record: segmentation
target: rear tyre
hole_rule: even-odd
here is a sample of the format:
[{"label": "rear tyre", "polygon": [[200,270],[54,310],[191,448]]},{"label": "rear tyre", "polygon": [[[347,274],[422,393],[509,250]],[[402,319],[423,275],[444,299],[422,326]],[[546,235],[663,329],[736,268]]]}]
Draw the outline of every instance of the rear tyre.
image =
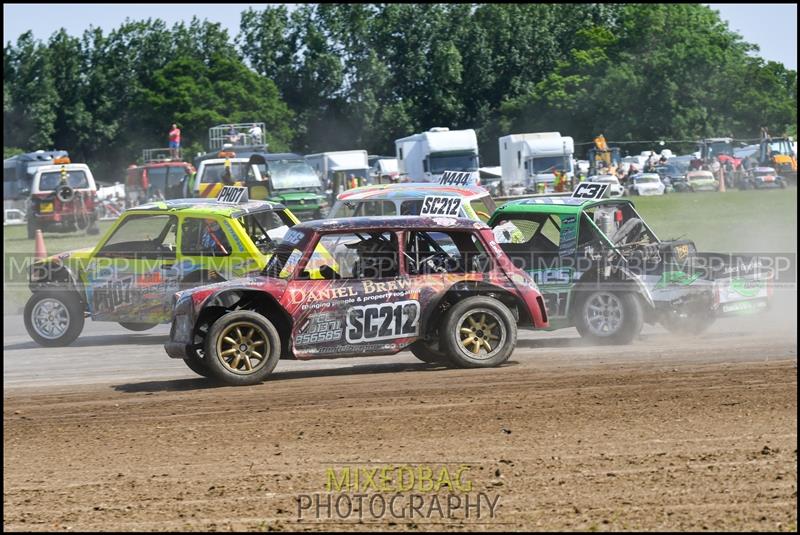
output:
[{"label": "rear tyre", "polygon": [[502,302],[489,297],[477,296],[462,300],[449,308],[444,317],[440,345],[453,365],[464,368],[481,368],[498,366],[509,358],[515,347],[517,339],[517,325],[512,313]]},{"label": "rear tyre", "polygon": [[715,316],[707,308],[703,311],[696,309],[686,309],[680,310],[674,309],[662,315],[660,322],[663,327],[672,334],[687,335],[699,335],[706,331],[716,320]]},{"label": "rear tyre", "polygon": [[613,292],[602,290],[581,292],[576,302],[575,325],[580,335],[596,344],[607,345],[623,345],[631,343],[641,330],[643,325],[643,312],[641,304],[637,296],[631,292]]},{"label": "rear tyre", "polygon": [[153,328],[159,324],[153,323],[143,323],[121,322],[118,323],[124,328],[131,331],[138,332],[145,331]]},{"label": "rear tyre", "polygon": [[187,355],[184,359],[185,364],[193,371],[199,375],[208,378],[214,378],[206,364],[205,353],[205,342],[211,325],[220,317],[227,313],[227,309],[221,306],[211,306],[206,309],[198,324],[195,329],[193,337],[193,344],[187,348]]},{"label": "rear tyre", "polygon": [[200,376],[208,378],[212,377],[211,374],[206,365],[204,359],[200,358],[195,352],[189,356],[183,359],[184,363],[194,372]]},{"label": "rear tyre", "polygon": [[274,325],[262,315],[252,311],[242,310],[226,314],[212,324],[206,339],[204,360],[208,370],[213,377],[229,385],[240,386],[257,384],[266,378],[277,364],[280,357],[281,347],[280,337]]},{"label": "rear tyre", "polygon": [[84,327],[84,307],[77,293],[69,291],[42,291],[33,293],[24,307],[24,321],[27,332],[38,344],[47,347],[61,347],[69,345],[78,337]]}]

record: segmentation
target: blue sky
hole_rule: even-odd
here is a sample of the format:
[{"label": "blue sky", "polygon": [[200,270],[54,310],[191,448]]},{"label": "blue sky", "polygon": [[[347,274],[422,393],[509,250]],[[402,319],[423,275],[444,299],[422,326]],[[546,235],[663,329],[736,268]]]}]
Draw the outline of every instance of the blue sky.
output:
[{"label": "blue sky", "polygon": [[[128,17],[132,19],[160,18],[170,25],[181,20],[188,21],[192,15],[222,23],[232,37],[238,32],[239,13],[248,7],[262,8],[264,4],[77,4],[4,4],[3,43],[16,40],[18,36],[28,30],[32,30],[36,38],[45,39],[62,26],[72,35],[79,35],[92,24],[100,26],[105,32],[118,26]],[[723,19],[728,21],[731,28],[741,34],[746,41],[756,44],[760,47],[760,55],[767,59],[781,62],[788,68],[797,70],[797,4],[707,4],[720,12]]]}]

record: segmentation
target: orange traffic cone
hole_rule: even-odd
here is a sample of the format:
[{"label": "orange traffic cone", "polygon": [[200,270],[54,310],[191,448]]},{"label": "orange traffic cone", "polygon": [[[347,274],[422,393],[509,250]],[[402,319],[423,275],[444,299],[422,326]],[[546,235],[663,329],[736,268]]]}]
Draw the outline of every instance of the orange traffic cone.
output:
[{"label": "orange traffic cone", "polygon": [[43,237],[43,232],[37,228],[35,236],[35,259],[43,259],[48,256],[46,250]]}]

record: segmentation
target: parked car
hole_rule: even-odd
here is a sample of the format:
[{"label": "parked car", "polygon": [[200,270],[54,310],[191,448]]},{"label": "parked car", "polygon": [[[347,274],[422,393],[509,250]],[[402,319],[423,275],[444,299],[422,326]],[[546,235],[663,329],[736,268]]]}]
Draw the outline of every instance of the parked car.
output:
[{"label": "parked car", "polygon": [[775,169],[771,167],[756,167],[748,171],[738,185],[740,189],[747,189],[780,188],[787,188],[786,179],[776,173]]},{"label": "parked car", "polygon": [[625,193],[625,188],[620,183],[618,178],[613,175],[595,175],[587,178],[586,182],[601,183],[609,184],[608,193],[608,197],[622,197]]},{"label": "parked car", "polygon": [[71,163],[67,157],[54,159],[55,164],[36,167],[31,184],[30,196],[26,205],[28,239],[34,239],[36,230],[66,232],[84,230],[91,235],[99,232],[96,222],[98,218],[97,209],[97,188],[91,171],[87,165],[82,163]]},{"label": "parked car", "polygon": [[3,224],[4,226],[21,225],[25,224],[25,219],[26,215],[22,210],[16,209],[10,208],[12,209],[4,209],[4,217]]},{"label": "parked car", "polygon": [[631,183],[628,187],[628,195],[635,195],[643,196],[647,195],[663,195],[666,190],[665,184],[661,181],[660,176],[656,173],[641,173],[631,177]]},{"label": "parked car", "polygon": [[[260,275],[182,292],[176,296],[173,326],[165,349],[170,357],[184,360],[194,372],[234,385],[254,385],[268,376],[280,358],[301,359],[394,354],[407,348],[422,361],[471,368],[496,366],[506,361],[515,347],[518,324],[545,329],[548,324],[544,303],[533,280],[509,261],[487,226],[470,218],[397,217],[364,217],[305,222],[291,228]],[[312,280],[312,267],[324,276],[322,280]],[[320,253],[331,250],[335,266]]]},{"label": "parked car", "polygon": [[719,181],[716,179],[711,171],[703,170],[694,170],[687,173],[687,183],[689,191],[693,192],[700,191],[719,191]]},{"label": "parked car", "polygon": [[659,176],[666,189],[665,194],[672,191],[679,192],[689,191],[688,183],[686,179],[686,175],[689,169],[689,164],[688,160],[675,157],[663,165],[656,166],[655,171]]}]

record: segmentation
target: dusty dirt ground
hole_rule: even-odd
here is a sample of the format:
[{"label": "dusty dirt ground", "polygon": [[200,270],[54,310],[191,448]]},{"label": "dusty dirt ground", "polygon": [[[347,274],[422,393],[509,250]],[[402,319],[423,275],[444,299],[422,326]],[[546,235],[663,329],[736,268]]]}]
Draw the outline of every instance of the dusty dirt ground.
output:
[{"label": "dusty dirt ground", "polygon": [[[746,334],[731,331],[678,341],[665,334],[651,334],[625,348],[586,348],[569,338],[523,339],[508,365],[490,370],[446,370],[415,362],[407,355],[398,361],[311,370],[288,367],[260,386],[242,388],[214,387],[194,378],[61,387],[5,388],[4,393],[4,529],[11,530],[338,530],[342,529],[437,530],[797,530],[797,392],[796,337]],[[375,466],[404,463],[467,464],[474,491],[500,496],[495,519],[404,519],[324,521],[298,517],[298,494],[325,493],[326,467]]]}]

